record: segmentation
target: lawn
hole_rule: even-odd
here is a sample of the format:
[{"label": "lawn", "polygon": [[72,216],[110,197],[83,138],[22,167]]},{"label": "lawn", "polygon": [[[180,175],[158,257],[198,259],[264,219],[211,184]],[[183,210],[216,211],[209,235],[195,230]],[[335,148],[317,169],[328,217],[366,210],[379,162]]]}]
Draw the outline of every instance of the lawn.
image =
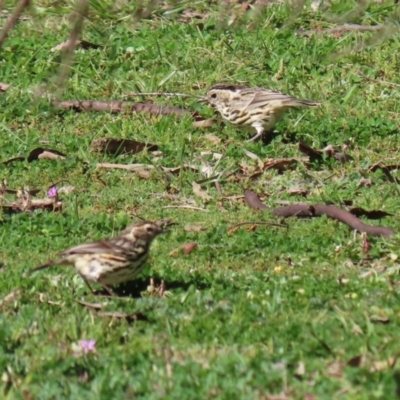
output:
[{"label": "lawn", "polygon": [[[328,217],[283,219],[250,208],[243,197],[245,189],[254,191],[269,208],[300,202],[374,211],[379,220],[361,216],[363,223],[400,230],[397,167],[400,163],[400,59],[396,4],[388,1],[369,4],[341,1],[313,12],[309,4],[272,4],[257,11],[242,4],[209,1],[160,3],[150,13],[137,2],[91,2],[81,37],[99,48],[77,48],[72,58],[54,47],[67,40],[76,20],[72,3],[40,1],[25,11],[0,47],[0,82],[11,86],[0,91],[1,266],[0,295],[0,341],[1,399],[306,399],[400,399],[399,340],[400,331],[399,236],[381,237],[363,235]],[[55,267],[30,275],[26,273],[68,247],[115,235],[138,218],[153,220],[170,217],[177,225],[153,243],[148,267],[136,280],[118,289],[119,297],[93,296],[72,267]],[[251,135],[227,124],[206,105],[196,101],[213,83],[228,82],[275,89],[298,97],[322,102],[321,106],[290,111],[278,125],[270,144],[245,142]],[[80,112],[54,107],[53,97],[64,100],[102,100],[153,101],[157,104],[189,110],[184,116],[137,113]],[[158,152],[145,150],[135,154],[109,154],[94,151],[91,141],[102,138],[129,139],[158,145]],[[318,151],[332,144],[353,158],[345,164],[324,154],[309,162],[299,148],[300,140]],[[33,208],[32,201],[45,198],[52,187],[57,186],[62,207]],[[383,26],[380,30],[322,32],[345,23]],[[55,150],[65,155],[59,159],[27,157],[36,148]],[[146,164],[155,168],[138,172],[107,167],[103,164]],[[209,128],[194,127],[191,112],[218,120]],[[283,170],[266,167],[268,159],[297,158]],[[4,2],[0,14],[3,27],[14,8],[14,2]],[[194,97],[174,96],[127,95],[135,93],[185,93]],[[23,203],[19,210],[8,207],[18,201]],[[269,223],[232,226],[252,221]],[[19,155],[26,159],[3,163]],[[166,292],[156,292],[162,281]]]}]

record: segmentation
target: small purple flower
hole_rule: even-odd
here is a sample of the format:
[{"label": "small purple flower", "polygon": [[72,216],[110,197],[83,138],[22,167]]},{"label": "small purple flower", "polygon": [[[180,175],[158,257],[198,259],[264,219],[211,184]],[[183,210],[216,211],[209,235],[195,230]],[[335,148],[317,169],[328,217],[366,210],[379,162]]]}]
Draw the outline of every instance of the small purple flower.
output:
[{"label": "small purple flower", "polygon": [[76,358],[77,357],[89,354],[90,353],[95,353],[96,351],[96,340],[80,340],[77,344],[73,344],[72,347],[73,354]]},{"label": "small purple flower", "polygon": [[58,193],[58,189],[57,186],[53,186],[48,190],[47,195],[49,198],[56,197]]}]

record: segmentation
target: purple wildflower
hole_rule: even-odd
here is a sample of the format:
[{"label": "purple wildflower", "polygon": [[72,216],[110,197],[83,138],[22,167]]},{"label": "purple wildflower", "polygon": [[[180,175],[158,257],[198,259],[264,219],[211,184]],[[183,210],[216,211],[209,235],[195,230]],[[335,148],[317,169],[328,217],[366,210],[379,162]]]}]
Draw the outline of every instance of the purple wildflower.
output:
[{"label": "purple wildflower", "polygon": [[80,340],[77,344],[73,344],[72,347],[73,354],[76,358],[77,357],[89,354],[90,353],[95,353],[96,351],[96,340]]},{"label": "purple wildflower", "polygon": [[47,195],[49,198],[56,197],[58,193],[58,189],[57,186],[53,186],[48,190]]}]

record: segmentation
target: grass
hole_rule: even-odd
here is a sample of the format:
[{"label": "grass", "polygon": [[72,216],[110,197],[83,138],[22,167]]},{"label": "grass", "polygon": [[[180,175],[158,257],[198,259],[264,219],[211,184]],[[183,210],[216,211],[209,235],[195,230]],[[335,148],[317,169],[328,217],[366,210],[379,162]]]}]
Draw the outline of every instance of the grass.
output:
[{"label": "grass", "polygon": [[[348,227],[326,218],[308,220],[288,219],[289,230],[271,227],[231,232],[228,228],[239,221],[272,220],[271,215],[255,215],[242,201],[224,199],[210,182],[202,186],[213,199],[206,202],[193,194],[191,182],[205,178],[203,174],[186,168],[166,182],[159,171],[146,180],[128,171],[97,169],[96,162],[157,163],[168,167],[215,162],[202,151],[224,154],[217,171],[234,171],[243,163],[254,169],[258,163],[245,155],[244,148],[261,158],[300,157],[296,144],[299,138],[316,148],[348,142],[354,161],[343,165],[329,161],[280,173],[269,169],[258,180],[221,180],[224,196],[242,195],[246,187],[266,196],[266,203],[274,207],[278,200],[341,204],[351,199],[355,206],[386,211],[395,215],[367,223],[389,226],[398,231],[399,187],[380,172],[368,173],[368,167],[375,162],[399,163],[400,92],[393,86],[363,79],[358,72],[379,80],[398,83],[398,35],[372,46],[376,33],[345,33],[339,36],[317,35],[311,37],[295,36],[295,30],[330,26],[325,15],[304,10],[293,19],[287,6],[275,5],[265,9],[251,30],[245,15],[228,28],[220,25],[218,6],[201,0],[192,7],[212,14],[206,22],[179,22],[179,3],[175,13],[156,12],[152,17],[135,23],[131,17],[135,10],[128,4],[92,3],[89,21],[85,22],[83,39],[104,45],[102,49],[78,50],[63,95],[63,99],[121,99],[131,91],[185,92],[200,95],[214,82],[231,81],[277,89],[298,96],[324,102],[319,109],[293,111],[276,127],[279,132],[270,145],[246,143],[247,135],[231,126],[214,127],[207,132],[193,128],[191,118],[55,111],[46,97],[36,97],[40,87],[52,92],[62,60],[60,54],[49,50],[68,38],[70,7],[62,3],[55,9],[44,1],[11,31],[1,50],[0,81],[12,85],[0,98],[1,160],[24,154],[41,145],[67,153],[66,160],[41,160],[0,165],[0,175],[10,189],[38,188],[42,197],[56,181],[75,186],[75,192],[63,196],[63,212],[1,213],[1,262],[0,364],[2,397],[6,399],[115,398],[180,399],[192,398],[241,399],[312,399],[395,399],[399,390],[397,359],[400,328],[398,274],[398,237],[369,239],[373,248],[367,256],[363,253],[361,235],[356,236]],[[154,242],[149,267],[129,288],[129,296],[107,300],[90,297],[82,280],[71,269],[59,267],[28,276],[24,273],[71,245],[117,234],[136,214],[148,219],[170,217],[179,224],[170,234]],[[110,156],[90,152],[90,141],[103,137],[127,138],[158,144],[163,153],[159,161],[146,151],[134,156]],[[357,22],[368,24],[384,23],[393,12],[393,4],[370,5]],[[99,316],[75,301],[104,304],[102,311],[130,313],[140,312],[142,317],[134,321]],[[155,101],[195,110],[210,118],[213,111],[193,100],[173,98]],[[72,347],[82,339],[96,339],[96,353],[74,358]],[[170,295],[158,299],[146,292],[150,277],[165,282]],[[199,245],[191,254],[170,256],[169,252],[190,241]],[[330,11],[343,16],[353,4],[339,1]],[[308,188],[307,199],[287,193],[294,185]],[[164,207],[189,203],[206,211]],[[208,132],[223,139],[216,146],[203,137]],[[373,187],[357,186],[362,177],[372,178]],[[187,223],[204,227],[202,232],[186,232]]]}]

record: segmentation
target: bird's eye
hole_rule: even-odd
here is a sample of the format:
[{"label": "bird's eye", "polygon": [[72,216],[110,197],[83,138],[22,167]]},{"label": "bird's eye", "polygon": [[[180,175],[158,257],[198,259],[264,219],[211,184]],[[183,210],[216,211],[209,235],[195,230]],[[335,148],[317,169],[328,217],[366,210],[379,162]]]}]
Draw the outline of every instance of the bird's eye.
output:
[{"label": "bird's eye", "polygon": [[214,92],[210,97],[213,99],[215,99],[217,96],[216,92],[215,94]]},{"label": "bird's eye", "polygon": [[146,227],[146,229],[147,233],[151,234],[155,231],[154,230],[153,226],[150,226],[150,225]]}]

